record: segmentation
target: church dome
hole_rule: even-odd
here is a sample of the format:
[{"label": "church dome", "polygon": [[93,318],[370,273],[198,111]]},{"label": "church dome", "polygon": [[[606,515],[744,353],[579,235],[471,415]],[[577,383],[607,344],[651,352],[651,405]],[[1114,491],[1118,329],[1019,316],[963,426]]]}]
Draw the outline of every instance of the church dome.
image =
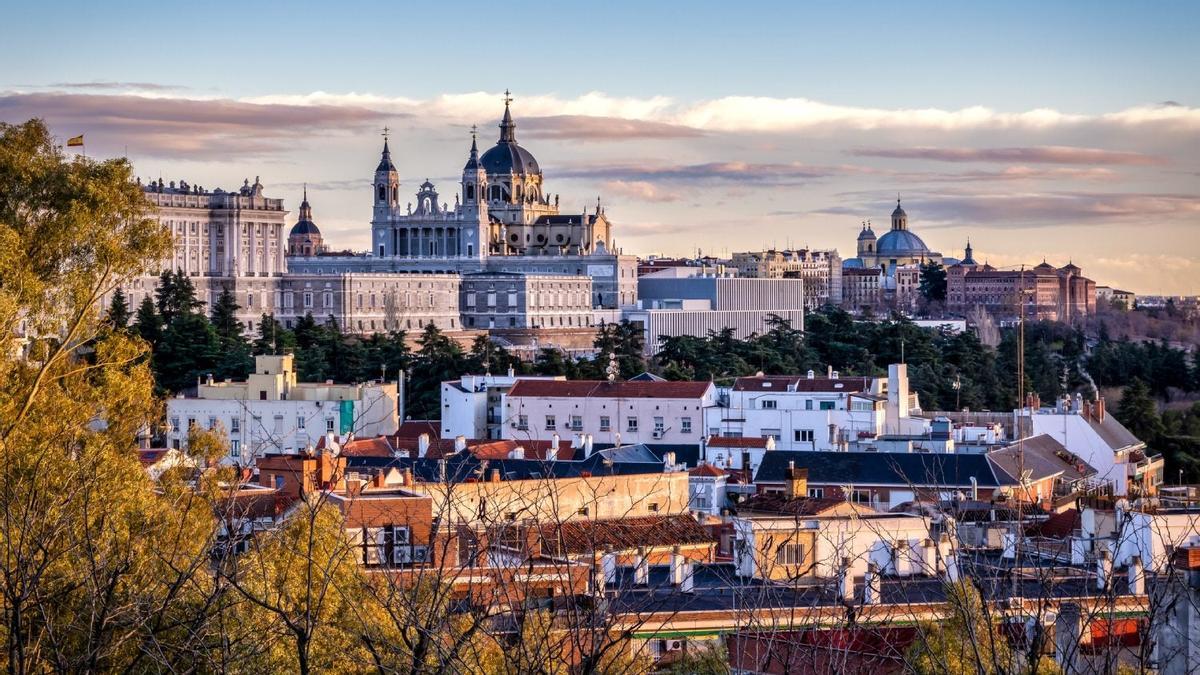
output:
[{"label": "church dome", "polygon": [[897,205],[891,215],[894,218],[902,216],[906,216],[906,212],[904,210],[900,205],[899,199],[897,199]]},{"label": "church dome", "polygon": [[916,256],[927,255],[931,252],[920,237],[908,230],[891,230],[879,238],[876,249],[877,254],[881,256]]},{"label": "church dome", "polygon": [[868,227],[864,226],[860,232],[857,238],[858,241],[875,240],[876,236],[872,229]]},{"label": "church dome", "polygon": [[320,234],[319,228],[310,220],[299,220],[293,227],[290,232],[290,236]]},{"label": "church dome", "polygon": [[503,118],[500,124],[501,134],[498,143],[480,156],[480,163],[488,175],[496,174],[500,175],[507,174],[530,175],[541,173],[538,163],[531,153],[518,144],[515,137],[515,123],[512,118],[507,102]]}]

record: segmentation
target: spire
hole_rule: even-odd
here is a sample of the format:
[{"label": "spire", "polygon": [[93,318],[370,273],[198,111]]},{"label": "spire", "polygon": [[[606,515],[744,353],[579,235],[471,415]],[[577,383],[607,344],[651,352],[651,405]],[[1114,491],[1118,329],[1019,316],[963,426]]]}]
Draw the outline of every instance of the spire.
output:
[{"label": "spire", "polygon": [[515,124],[512,118],[510,110],[510,104],[512,100],[509,90],[506,89],[504,98],[505,108],[504,114],[501,122],[499,126],[501,131],[500,140],[501,143],[516,143],[515,132]]},{"label": "spire", "polygon": [[382,171],[387,171],[392,172],[396,170],[391,160],[389,145],[390,128],[385,126],[381,134],[385,140],[381,156],[381,160],[377,168],[377,172]]}]

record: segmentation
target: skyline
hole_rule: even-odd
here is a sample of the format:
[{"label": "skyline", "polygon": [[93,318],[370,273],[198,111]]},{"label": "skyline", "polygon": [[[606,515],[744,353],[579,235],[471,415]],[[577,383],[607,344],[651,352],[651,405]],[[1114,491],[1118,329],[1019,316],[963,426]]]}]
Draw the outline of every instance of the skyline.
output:
[{"label": "skyline", "polygon": [[[518,137],[545,168],[547,191],[562,194],[563,210],[590,209],[601,195],[626,253],[673,255],[809,245],[852,255],[860,221],[870,219],[879,232],[900,191],[914,228],[933,249],[957,258],[969,236],[978,256],[1000,266],[1073,261],[1098,283],[1146,293],[1199,293],[1200,118],[1187,35],[1200,10],[1182,3],[1140,12],[1112,4],[1046,9],[1027,3],[985,10],[863,5],[851,17],[827,7],[751,5],[736,14],[707,3],[671,16],[660,6],[635,15],[622,2],[600,9],[516,7],[495,27],[436,29],[489,10],[469,3],[459,13],[353,4],[340,12],[277,4],[238,13],[225,27],[178,8],[18,7],[0,44],[0,58],[23,68],[0,75],[0,121],[44,117],[61,139],[85,133],[89,156],[128,156],[143,179],[161,178],[229,189],[260,175],[269,195],[285,198],[292,223],[306,182],[316,221],[333,247],[365,248],[369,234],[371,177],[386,125],[394,128],[392,148],[406,194],[428,176],[451,204],[475,123],[483,148],[494,140],[505,88],[512,89]],[[78,23],[69,40],[51,50],[33,38],[68,19]],[[533,46],[512,60],[503,46],[507,30],[527,30]],[[596,36],[587,22],[621,29]],[[723,41],[687,40],[718,30]]]}]

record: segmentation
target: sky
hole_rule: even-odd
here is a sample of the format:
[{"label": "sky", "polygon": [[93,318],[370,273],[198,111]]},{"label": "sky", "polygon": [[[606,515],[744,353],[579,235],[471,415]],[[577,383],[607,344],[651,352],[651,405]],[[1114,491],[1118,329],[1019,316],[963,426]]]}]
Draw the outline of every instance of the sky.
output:
[{"label": "sky", "polygon": [[268,196],[282,197],[294,213],[306,182],[317,225],[334,248],[367,248],[371,213],[370,183],[386,125],[404,191],[412,193],[426,177],[436,183],[444,201],[453,203],[474,123],[483,149],[495,141],[504,90],[511,90],[518,140],[536,156],[564,211],[593,209],[599,196],[625,253],[687,255],[791,246],[833,247],[850,258],[864,219],[881,235],[899,192],[913,230],[934,250],[959,258],[969,237],[977,257],[999,267],[1072,261],[1099,283],[1142,293],[1200,294],[1200,45],[1200,3],[1034,2],[609,2],[598,3],[370,3],[366,2],[144,3],[41,2],[7,5],[0,26],[0,123],[43,117],[61,139],[84,133],[90,157],[128,156],[139,176],[231,189],[258,175]]}]

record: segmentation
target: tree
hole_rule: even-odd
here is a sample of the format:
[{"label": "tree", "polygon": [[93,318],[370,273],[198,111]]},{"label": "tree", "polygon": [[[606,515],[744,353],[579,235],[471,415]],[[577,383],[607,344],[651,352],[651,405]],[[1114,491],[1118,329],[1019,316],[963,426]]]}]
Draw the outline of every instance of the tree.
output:
[{"label": "tree", "polygon": [[106,323],[114,330],[123,330],[127,328],[131,317],[130,311],[125,294],[119,287],[114,291],[106,317]]},{"label": "tree", "polygon": [[[207,622],[193,610],[203,604],[201,586],[213,527],[204,510],[189,506],[187,495],[154,491],[131,448],[138,432],[158,420],[144,343],[130,335],[109,331],[96,308],[100,300],[170,253],[170,233],[149,216],[149,207],[125,160],[68,159],[59,150],[44,123],[36,120],[19,125],[0,124],[0,269],[4,270],[0,297],[0,415],[0,594],[2,661],[9,673],[177,670],[183,655],[200,653]],[[21,357],[13,327],[22,322],[29,327],[28,359]]]},{"label": "tree", "polygon": [[1163,425],[1159,415],[1157,405],[1152,396],[1149,389],[1141,379],[1136,379],[1123,390],[1122,397],[1115,413],[1118,420],[1132,433],[1137,437],[1149,443],[1154,442],[1163,431]]},{"label": "tree", "polygon": [[944,302],[946,298],[947,286],[947,277],[945,269],[941,264],[933,261],[921,265],[918,289],[919,293],[926,302]]},{"label": "tree", "polygon": [[147,295],[139,305],[134,325],[134,332],[143,340],[152,346],[157,344],[161,338],[162,330],[162,322],[156,310],[154,301]]},{"label": "tree", "polygon": [[947,599],[951,606],[952,616],[937,626],[925,626],[920,638],[913,646],[906,660],[917,674],[957,675],[996,674],[1015,672],[1013,655],[988,613],[976,589],[968,580],[947,585]]},{"label": "tree", "polygon": [[228,288],[224,288],[213,305],[211,313],[211,322],[219,342],[220,354],[216,368],[216,376],[220,378],[244,379],[253,367],[250,345],[243,333],[243,327],[236,314],[240,308],[233,294]]}]

